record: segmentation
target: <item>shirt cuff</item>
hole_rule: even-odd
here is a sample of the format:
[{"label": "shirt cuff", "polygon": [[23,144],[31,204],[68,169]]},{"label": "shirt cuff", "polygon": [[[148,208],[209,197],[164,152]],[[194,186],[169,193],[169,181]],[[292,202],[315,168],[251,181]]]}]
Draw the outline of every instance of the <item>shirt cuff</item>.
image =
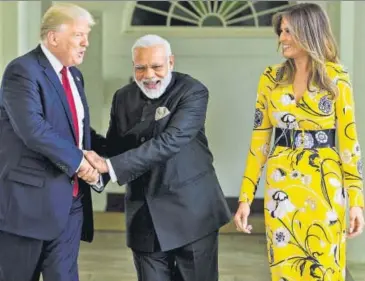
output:
[{"label": "shirt cuff", "polygon": [[84,157],[82,157],[81,161],[75,173],[75,174],[78,173],[78,172],[82,165],[84,160]]},{"label": "shirt cuff", "polygon": [[93,185],[100,189],[100,188],[104,187],[103,179],[101,175],[100,174],[99,179],[96,183],[92,184]]},{"label": "shirt cuff", "polygon": [[96,183],[90,183],[90,185],[92,188],[93,189],[99,193],[101,193],[104,189],[104,184],[102,176],[100,174],[99,179]]},{"label": "shirt cuff", "polygon": [[112,182],[113,183],[117,182],[117,178],[115,172],[109,159],[106,159],[106,162],[108,167],[110,178]]}]

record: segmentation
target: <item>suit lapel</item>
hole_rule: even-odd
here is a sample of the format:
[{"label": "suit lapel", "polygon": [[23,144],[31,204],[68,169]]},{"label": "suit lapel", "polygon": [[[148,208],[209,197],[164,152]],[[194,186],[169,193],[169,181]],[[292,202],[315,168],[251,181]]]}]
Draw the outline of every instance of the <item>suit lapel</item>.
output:
[{"label": "suit lapel", "polygon": [[77,88],[80,95],[81,100],[84,107],[84,108],[87,107],[86,98],[83,86],[81,79],[81,76],[80,78],[78,72],[74,67],[70,67],[69,69],[72,75]]},{"label": "suit lapel", "polygon": [[76,140],[76,135],[75,130],[73,124],[71,112],[69,106],[65,92],[61,82],[58,76],[50,63],[42,51],[39,45],[36,50],[38,52],[39,56],[39,62],[42,67],[43,65],[45,75],[48,79],[53,85],[61,101],[67,117],[75,142]]},{"label": "suit lapel", "polygon": [[90,131],[90,127],[89,112],[86,97],[82,80],[78,71],[74,67],[70,67],[69,69],[72,75],[77,88],[81,99],[84,110],[84,141],[83,145],[85,149],[89,149],[90,145],[90,137],[89,139]]}]

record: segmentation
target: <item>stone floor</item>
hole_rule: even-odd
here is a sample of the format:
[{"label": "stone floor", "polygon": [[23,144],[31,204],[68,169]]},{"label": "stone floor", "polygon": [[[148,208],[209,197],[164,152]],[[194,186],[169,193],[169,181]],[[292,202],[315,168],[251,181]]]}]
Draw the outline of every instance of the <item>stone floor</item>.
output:
[{"label": "stone floor", "polygon": [[[136,281],[137,279],[130,250],[125,245],[125,233],[121,232],[97,231],[95,241],[91,244],[82,244],[79,262],[80,272],[80,281]],[[220,234],[220,241],[219,259],[220,271],[220,281],[270,281],[265,250],[265,241],[263,235],[252,235]],[[365,280],[365,265],[350,264],[349,267],[352,277],[348,277],[347,281],[361,281]]]},{"label": "stone floor", "polygon": [[[125,219],[123,214],[119,213],[95,213],[95,226],[96,230],[94,242],[90,244],[86,243],[82,243],[79,260],[80,277],[80,281],[136,281],[137,279],[131,253],[129,249],[125,246],[125,229],[124,225]],[[219,244],[219,257],[220,277],[219,281],[270,281],[266,252],[266,243],[264,235],[264,226],[262,216],[252,216],[250,222],[254,227],[252,235],[244,235],[237,232],[232,222],[221,229]],[[365,281],[365,264],[348,264],[349,273],[346,281]]]}]

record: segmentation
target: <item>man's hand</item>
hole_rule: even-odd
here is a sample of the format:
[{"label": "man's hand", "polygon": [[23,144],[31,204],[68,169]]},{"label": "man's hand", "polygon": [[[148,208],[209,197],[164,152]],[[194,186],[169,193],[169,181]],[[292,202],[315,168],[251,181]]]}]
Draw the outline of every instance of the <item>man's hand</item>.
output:
[{"label": "man's hand", "polygon": [[105,159],[101,157],[96,153],[93,151],[83,151],[85,157],[94,168],[97,169],[99,173],[108,173],[109,171],[108,166]]},{"label": "man's hand", "polygon": [[98,170],[93,167],[84,157],[82,161],[82,162],[77,174],[79,178],[83,179],[86,182],[90,184],[94,184],[94,183],[98,182],[100,176]]},{"label": "man's hand", "polygon": [[351,207],[350,209],[349,220],[350,218],[349,224],[349,228],[347,237],[350,238],[356,237],[362,233],[364,228],[364,220],[363,211],[361,207]]}]

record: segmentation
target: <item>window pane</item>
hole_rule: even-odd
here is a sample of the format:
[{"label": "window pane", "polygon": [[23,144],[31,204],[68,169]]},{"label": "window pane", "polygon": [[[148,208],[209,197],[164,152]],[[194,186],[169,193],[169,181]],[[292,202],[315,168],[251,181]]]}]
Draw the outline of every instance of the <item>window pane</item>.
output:
[{"label": "window pane", "polygon": [[[189,1],[178,1],[179,4],[185,8],[192,12],[196,15],[199,16],[198,12],[196,12],[196,10],[187,2]],[[199,1],[191,1],[195,7],[197,7],[198,10],[201,10],[198,8],[200,8],[199,4],[197,5],[196,3]]]},{"label": "window pane", "polygon": [[197,25],[189,22],[187,22],[176,19],[172,18],[171,21],[171,26],[195,26]]},{"label": "window pane", "polygon": [[[279,8],[288,4],[288,1],[259,1],[254,4],[254,8],[255,7],[257,13],[270,9],[277,8]],[[271,26],[272,22],[272,16],[277,12],[274,12],[260,16],[259,17],[259,25],[262,26]]]},{"label": "window pane", "polygon": [[[255,14],[251,9],[251,3],[249,6],[247,1],[229,1],[225,2],[219,1],[215,2],[213,1],[207,2],[202,0],[200,1],[178,1],[178,5],[176,7],[173,1],[137,1],[137,4],[156,10],[156,12],[143,9],[143,7],[136,7],[133,13],[131,25],[134,26],[166,26],[168,14],[174,15],[179,17],[181,19],[171,18],[170,26],[183,26],[190,27],[199,25],[188,21],[194,21],[198,22],[201,18],[203,21],[203,27],[211,26],[215,26],[219,27],[224,25],[220,18],[223,17],[227,27],[231,26],[235,27],[240,26],[255,26],[255,18],[256,16],[259,26],[270,26],[272,21],[272,16],[277,11],[274,11],[264,15],[258,16],[257,13],[264,12],[270,9],[278,8],[279,11],[282,6],[288,5],[288,1],[257,1],[251,2],[255,9]],[[213,11],[218,11],[222,4],[223,5],[219,15],[215,16]],[[207,13],[209,10],[206,4],[210,5],[212,13],[208,16]],[[158,12],[166,13],[166,15],[160,15]],[[240,11],[241,7],[246,7],[244,10]],[[203,9],[201,5],[203,2],[205,9]],[[248,19],[244,19],[244,17],[248,17]],[[183,19],[189,20],[185,22]],[[239,10],[239,13],[234,13]]]},{"label": "window pane", "polygon": [[[166,16],[157,14],[140,8],[136,7],[133,14],[132,19],[131,25],[134,26],[138,26],[142,25],[149,26],[165,26],[166,24]],[[169,1],[137,1],[137,5],[138,4],[159,10],[161,11],[168,12],[171,5]]]},{"label": "window pane", "polygon": [[145,6],[156,9],[167,12],[169,11],[171,5],[170,1],[137,1],[137,4]]},{"label": "window pane", "polygon": [[143,10],[137,7],[134,11],[132,18],[132,22],[131,25],[134,26],[166,26],[166,17],[162,15],[160,15]]},{"label": "window pane", "polygon": [[[231,26],[254,26],[255,24],[254,19],[252,15],[252,10],[250,6],[247,6],[247,8],[243,10],[239,13],[234,15],[234,17],[230,17],[228,20],[228,22],[229,24],[229,20],[233,20],[237,19],[237,22],[235,22],[231,24],[228,25]],[[229,12],[227,16],[233,12],[238,9],[247,4],[244,1],[242,4]],[[238,19],[243,17],[249,17],[249,19],[244,19],[240,20]]]}]

